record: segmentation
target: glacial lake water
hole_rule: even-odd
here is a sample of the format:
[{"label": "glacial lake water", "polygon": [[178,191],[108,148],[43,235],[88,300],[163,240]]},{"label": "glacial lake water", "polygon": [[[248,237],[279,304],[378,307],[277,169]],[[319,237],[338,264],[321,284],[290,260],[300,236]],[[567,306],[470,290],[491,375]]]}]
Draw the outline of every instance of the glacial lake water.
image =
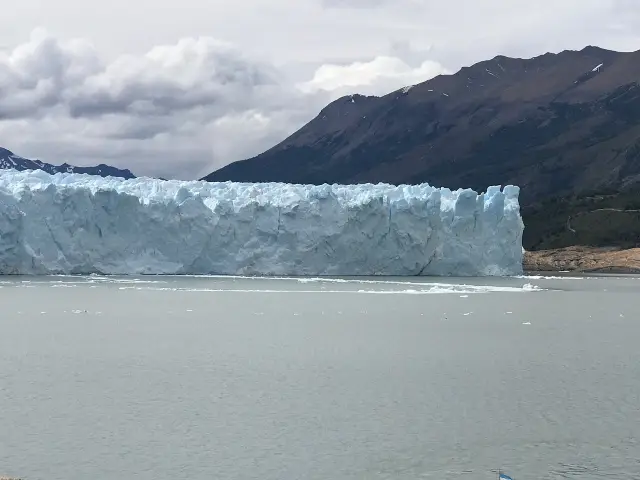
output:
[{"label": "glacial lake water", "polygon": [[92,277],[0,277],[0,473],[30,480],[172,480],[183,479],[338,480],[495,479],[498,466],[515,479],[640,479],[640,279],[632,277],[465,279],[364,279],[318,280],[193,277]]}]

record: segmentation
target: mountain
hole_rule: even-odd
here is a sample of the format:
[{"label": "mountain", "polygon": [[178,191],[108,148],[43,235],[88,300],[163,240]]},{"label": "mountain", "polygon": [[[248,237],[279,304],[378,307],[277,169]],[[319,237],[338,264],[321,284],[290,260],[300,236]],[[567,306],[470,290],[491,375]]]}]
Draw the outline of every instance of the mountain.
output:
[{"label": "mountain", "polygon": [[233,163],[205,177],[209,181],[276,181],[300,183],[360,183],[364,182],[413,183],[427,182],[435,186],[470,187],[482,191],[489,185],[513,183],[522,187],[521,203],[531,205],[549,196],[585,194],[602,189],[628,189],[640,184],[640,52],[621,53],[588,46],[580,51],[567,51],[525,59],[501,56],[466,67],[452,75],[442,75],[420,84],[404,88],[381,97],[355,95],[341,98],[325,107],[316,118],[279,144],[254,158]]},{"label": "mountain", "polygon": [[0,169],[33,170],[43,170],[49,174],[53,174],[61,172],[77,173],[81,173],[105,177],[110,176],[117,177],[121,177],[126,179],[135,178],[132,172],[127,169],[120,169],[103,164],[92,167],[82,167],[72,166],[66,163],[58,166],[42,162],[38,160],[32,160],[19,156],[4,148],[0,147]]}]

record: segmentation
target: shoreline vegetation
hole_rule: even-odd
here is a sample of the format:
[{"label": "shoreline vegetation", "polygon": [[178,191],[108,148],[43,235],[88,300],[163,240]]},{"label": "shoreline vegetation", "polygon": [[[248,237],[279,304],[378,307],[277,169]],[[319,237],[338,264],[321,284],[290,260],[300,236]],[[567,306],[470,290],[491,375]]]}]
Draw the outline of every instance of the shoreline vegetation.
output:
[{"label": "shoreline vegetation", "polygon": [[562,271],[586,273],[635,274],[640,274],[640,248],[602,247],[572,246],[563,248],[533,251],[526,251],[523,260],[523,267],[526,272],[558,272]]}]

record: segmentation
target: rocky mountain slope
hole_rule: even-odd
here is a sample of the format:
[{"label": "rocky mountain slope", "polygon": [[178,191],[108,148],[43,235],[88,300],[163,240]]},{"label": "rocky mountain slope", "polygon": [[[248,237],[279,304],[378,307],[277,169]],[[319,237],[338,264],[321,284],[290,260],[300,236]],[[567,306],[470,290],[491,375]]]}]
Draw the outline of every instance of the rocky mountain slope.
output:
[{"label": "rocky mountain slope", "polygon": [[126,178],[135,178],[132,172],[127,169],[120,169],[110,166],[102,164],[92,167],[82,167],[72,166],[66,163],[58,166],[50,164],[37,160],[31,160],[15,154],[9,150],[0,147],[0,169],[33,170],[43,170],[50,174],[62,172],[77,173],[81,173],[105,177],[110,176]]},{"label": "rocky mountain slope", "polygon": [[467,187],[483,190],[489,185],[513,183],[523,187],[521,201],[526,205],[553,195],[567,195],[607,188],[623,189],[639,185],[640,179],[640,52],[621,53],[588,46],[580,51],[567,51],[525,59],[497,57],[460,70],[457,74],[436,77],[426,82],[379,97],[352,96],[339,99],[323,109],[317,117],[284,141],[255,158],[233,163],[205,177],[208,181],[279,181],[301,183],[364,182],[423,183],[454,188]]},{"label": "rocky mountain slope", "polygon": [[640,248],[622,249],[614,248],[574,247],[546,250],[525,253],[523,264],[525,271],[534,272],[571,272],[594,273],[631,274],[640,274]]}]

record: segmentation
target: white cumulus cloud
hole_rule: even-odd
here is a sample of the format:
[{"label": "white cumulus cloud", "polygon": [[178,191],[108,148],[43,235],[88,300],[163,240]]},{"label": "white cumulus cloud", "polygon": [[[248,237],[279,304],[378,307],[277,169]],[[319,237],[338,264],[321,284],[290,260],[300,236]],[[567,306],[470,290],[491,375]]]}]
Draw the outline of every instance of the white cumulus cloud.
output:
[{"label": "white cumulus cloud", "polygon": [[17,46],[0,56],[0,135],[3,145],[25,156],[35,156],[47,162],[86,165],[101,162],[129,168],[137,174],[184,178],[196,178],[230,162],[258,154],[282,140],[312,118],[336,95],[360,92],[382,94],[407,84],[425,80],[444,70],[437,64],[426,62],[414,69],[395,57],[379,57],[370,62],[319,66],[311,81],[294,84],[283,71],[272,64],[244,54],[232,45],[209,37],[185,38],[172,45],[157,46],[140,55],[125,54],[106,62],[87,40],[62,41],[38,29],[26,43]]},{"label": "white cumulus cloud", "polygon": [[426,61],[414,68],[409,65],[399,58],[387,56],[379,56],[368,62],[357,62],[345,65],[337,65],[331,64],[323,65],[317,69],[312,79],[299,85],[302,90],[308,92],[326,91],[333,92],[334,98],[337,92],[340,96],[357,89],[358,93],[373,95],[383,95],[401,86],[411,85],[428,80],[437,75],[451,73],[439,63],[431,61]]}]

